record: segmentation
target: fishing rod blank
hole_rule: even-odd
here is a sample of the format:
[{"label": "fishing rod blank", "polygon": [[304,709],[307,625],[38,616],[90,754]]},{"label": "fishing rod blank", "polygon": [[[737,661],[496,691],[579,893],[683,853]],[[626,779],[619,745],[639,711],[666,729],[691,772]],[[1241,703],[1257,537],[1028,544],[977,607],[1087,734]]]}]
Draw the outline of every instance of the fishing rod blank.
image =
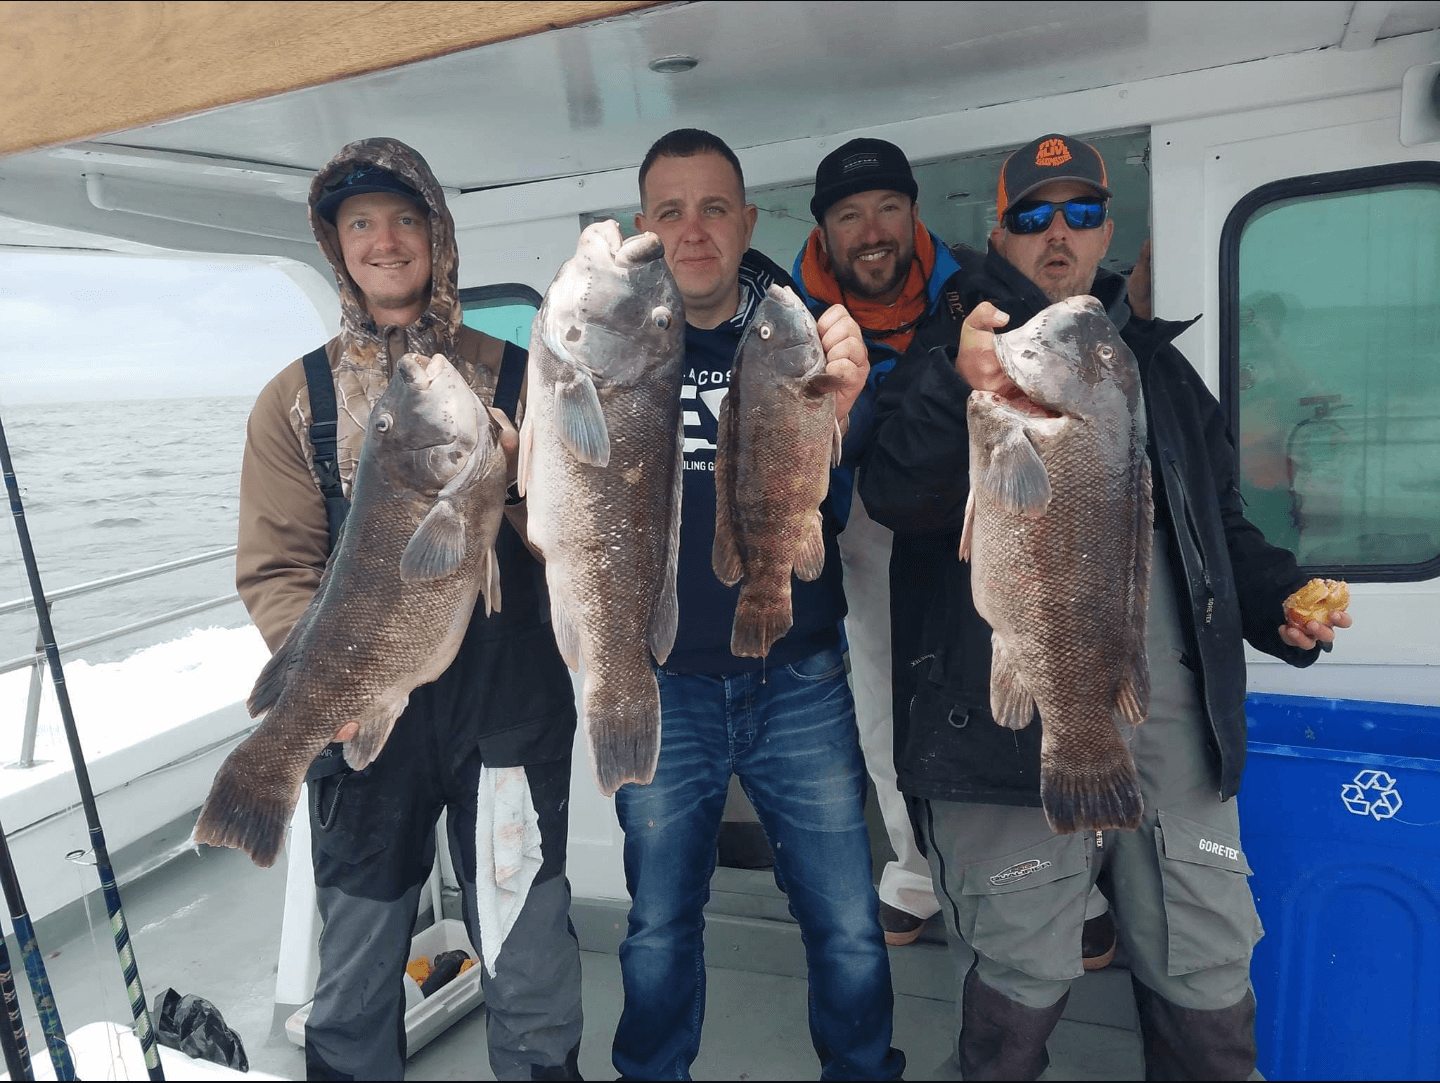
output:
[{"label": "fishing rod blank", "polygon": [[25,903],[4,831],[0,824],[0,881],[36,1006],[37,1013],[58,1081],[69,1081],[76,1078],[64,1032],[43,959]]},{"label": "fishing rod blank", "polygon": [[0,1025],[0,1046],[3,1050],[8,1075],[11,1080],[33,1080],[34,1076],[19,1005],[9,960],[8,948],[0,931],[0,1009],[6,1017]]},{"label": "fishing rod blank", "polygon": [[157,1081],[164,1079],[155,1032],[136,965],[119,893],[80,743],[56,641],[3,426],[0,421],[0,464],[21,547],[45,654],[48,662],[78,786],[117,954],[119,958],[135,1023],[135,1034],[141,1046],[149,1079]]}]

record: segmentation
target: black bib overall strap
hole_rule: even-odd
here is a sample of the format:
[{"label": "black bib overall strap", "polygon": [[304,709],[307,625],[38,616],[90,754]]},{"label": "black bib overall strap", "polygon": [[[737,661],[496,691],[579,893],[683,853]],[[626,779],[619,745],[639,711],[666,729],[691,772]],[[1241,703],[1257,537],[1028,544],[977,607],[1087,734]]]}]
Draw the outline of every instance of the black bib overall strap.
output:
[{"label": "black bib overall strap", "polygon": [[505,341],[496,389],[492,405],[500,409],[514,421],[520,392],[527,366],[527,354],[525,350],[511,342]]},{"label": "black bib overall strap", "polygon": [[326,507],[331,551],[336,547],[350,503],[344,494],[338,464],[337,429],[338,413],[333,379],[325,347],[321,346],[303,357],[303,364],[307,382],[312,417],[309,433],[314,466]]}]

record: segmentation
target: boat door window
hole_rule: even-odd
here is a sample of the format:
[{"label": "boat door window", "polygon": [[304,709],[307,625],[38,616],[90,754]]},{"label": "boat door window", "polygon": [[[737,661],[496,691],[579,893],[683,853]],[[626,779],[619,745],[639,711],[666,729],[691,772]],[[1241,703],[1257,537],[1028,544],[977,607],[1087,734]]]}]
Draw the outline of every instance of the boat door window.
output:
[{"label": "boat door window", "polygon": [[507,340],[527,350],[533,318],[542,301],[541,295],[530,286],[518,282],[460,289],[464,324],[495,338]]},{"label": "boat door window", "polygon": [[1240,486],[1248,517],[1275,544],[1291,548],[1306,569],[1358,580],[1417,580],[1440,575],[1440,163],[1410,163],[1275,182],[1249,194],[1233,210],[1222,234],[1222,390],[1239,448]]}]

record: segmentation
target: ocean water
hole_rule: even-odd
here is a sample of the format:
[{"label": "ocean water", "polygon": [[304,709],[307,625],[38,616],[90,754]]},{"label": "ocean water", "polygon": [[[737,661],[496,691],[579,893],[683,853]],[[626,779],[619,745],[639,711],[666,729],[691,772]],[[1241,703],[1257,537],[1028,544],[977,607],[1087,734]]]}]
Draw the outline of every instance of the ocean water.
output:
[{"label": "ocean water", "polygon": [[[46,594],[60,589],[234,544],[238,510],[238,485],[246,421],[253,399],[242,397],[8,405],[1,413]],[[243,698],[268,654],[239,602],[61,656],[89,756]],[[60,645],[235,591],[233,558],[228,558],[53,604],[52,620]],[[31,674],[28,668],[0,675],[0,764],[16,759]],[[0,526],[0,602],[30,596],[13,519],[6,514]],[[37,626],[32,610],[0,616],[0,663],[34,652]],[[48,677],[37,754],[64,754]]]}]

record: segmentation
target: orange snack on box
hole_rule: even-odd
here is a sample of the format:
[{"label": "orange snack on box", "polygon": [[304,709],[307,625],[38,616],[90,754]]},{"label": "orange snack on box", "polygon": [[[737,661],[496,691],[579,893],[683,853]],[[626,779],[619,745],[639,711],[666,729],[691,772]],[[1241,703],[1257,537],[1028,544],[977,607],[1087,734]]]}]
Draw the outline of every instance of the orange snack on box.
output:
[{"label": "orange snack on box", "polygon": [[431,965],[427,958],[421,957],[409,962],[406,967],[406,972],[418,985],[422,985],[431,974]]},{"label": "orange snack on box", "polygon": [[1312,619],[1330,627],[1332,612],[1344,611],[1348,606],[1350,598],[1348,585],[1345,581],[1314,578],[1287,598],[1283,604],[1286,619],[1291,625],[1302,628]]}]

